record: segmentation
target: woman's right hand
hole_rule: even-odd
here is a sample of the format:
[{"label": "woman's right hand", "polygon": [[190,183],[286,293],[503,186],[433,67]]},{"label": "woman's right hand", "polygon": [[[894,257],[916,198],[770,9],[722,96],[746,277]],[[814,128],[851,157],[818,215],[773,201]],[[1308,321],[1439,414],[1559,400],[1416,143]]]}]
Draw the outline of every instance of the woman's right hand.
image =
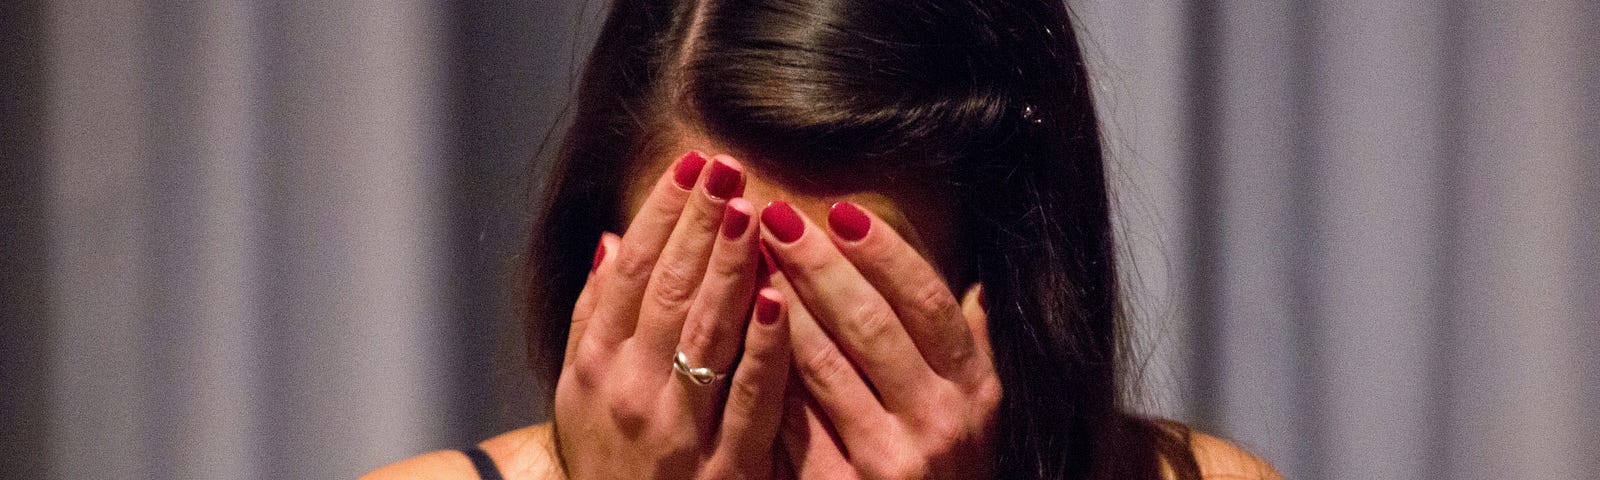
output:
[{"label": "woman's right hand", "polygon": [[[759,257],[752,205],[741,198],[744,172],[736,160],[719,155],[710,163],[692,151],[660,177],[623,237],[604,233],[597,248],[594,266],[575,306],[563,367],[555,395],[555,435],[567,478],[767,478],[773,474],[772,450],[782,410],[771,406],[781,404],[790,362],[783,295],[768,287],[755,294]],[[680,348],[692,367],[704,367],[719,373],[729,373],[742,349],[744,355],[731,375],[701,386],[673,370],[674,355]]]}]

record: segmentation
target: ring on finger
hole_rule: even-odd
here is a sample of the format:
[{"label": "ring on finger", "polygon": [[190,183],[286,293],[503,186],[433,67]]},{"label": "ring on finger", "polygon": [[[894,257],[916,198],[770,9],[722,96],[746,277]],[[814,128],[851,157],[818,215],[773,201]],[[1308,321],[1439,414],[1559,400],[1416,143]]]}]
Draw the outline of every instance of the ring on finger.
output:
[{"label": "ring on finger", "polygon": [[674,371],[687,381],[696,386],[707,386],[726,377],[726,374],[715,372],[708,368],[702,367],[692,367],[687,356],[680,349],[675,352],[673,364]]}]

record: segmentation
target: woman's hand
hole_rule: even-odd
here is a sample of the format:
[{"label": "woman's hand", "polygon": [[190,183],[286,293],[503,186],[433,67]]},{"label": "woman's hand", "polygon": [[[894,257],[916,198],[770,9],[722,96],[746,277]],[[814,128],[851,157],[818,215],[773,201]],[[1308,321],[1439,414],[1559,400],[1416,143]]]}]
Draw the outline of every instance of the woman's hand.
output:
[{"label": "woman's hand", "polygon": [[1002,389],[994,368],[978,286],[968,291],[964,302],[958,302],[935,269],[881,220],[848,202],[835,203],[829,215],[829,230],[824,231],[783,202],[773,202],[762,211],[763,238],[782,275],[774,275],[773,284],[796,298],[790,305],[791,347],[805,394],[787,401],[782,439],[798,478],[985,478],[991,476],[992,436]]},{"label": "woman's hand", "polygon": [[[743,169],[734,159],[719,155],[710,165],[696,153],[689,153],[658,180],[624,236],[603,235],[595,257],[595,266],[575,306],[563,370],[556,389],[555,418],[557,443],[569,478],[766,478],[772,474],[772,455],[790,360],[783,296],[770,287],[757,293],[757,236],[750,203],[739,197],[743,188]],[[730,372],[742,347],[744,353],[734,374],[701,385],[674,371],[675,352],[681,351],[691,366],[721,373]]]}]

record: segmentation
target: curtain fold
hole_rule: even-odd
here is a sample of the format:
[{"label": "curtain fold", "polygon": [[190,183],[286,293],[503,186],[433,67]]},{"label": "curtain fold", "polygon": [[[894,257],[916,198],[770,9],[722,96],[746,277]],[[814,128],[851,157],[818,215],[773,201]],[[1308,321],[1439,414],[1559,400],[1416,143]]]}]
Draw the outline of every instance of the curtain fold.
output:
[{"label": "curtain fold", "polygon": [[239,1],[151,2],[52,2],[47,6],[51,247],[53,341],[50,354],[54,471],[63,478],[349,478],[375,466],[435,448],[450,436],[444,422],[452,412],[440,399],[448,386],[439,282],[445,254],[440,246],[442,129],[439,59],[442,11],[427,2],[259,4]]},{"label": "curtain fold", "polygon": [[[1271,461],[1290,478],[1586,478],[1599,474],[1600,424],[1592,413],[1600,408],[1600,287],[1600,158],[1596,86],[1600,81],[1600,45],[1591,34],[1600,23],[1600,7],[1591,2],[1263,1],[1189,2],[1180,8],[1155,2],[1080,2],[1077,7],[1100,67],[1095,69],[1114,164],[1125,171],[1119,205],[1124,245],[1132,244],[1134,300],[1152,354],[1143,385],[1156,414],[1171,415],[1240,443]],[[1151,92],[1150,85],[1166,85],[1182,93]]]}]

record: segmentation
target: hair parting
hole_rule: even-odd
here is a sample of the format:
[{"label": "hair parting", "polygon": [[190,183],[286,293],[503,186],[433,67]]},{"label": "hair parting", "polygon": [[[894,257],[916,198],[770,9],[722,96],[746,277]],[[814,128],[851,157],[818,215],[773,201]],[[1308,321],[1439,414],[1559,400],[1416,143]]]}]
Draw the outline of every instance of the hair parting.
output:
[{"label": "hair parting", "polygon": [[808,175],[849,169],[864,183],[837,188],[879,188],[885,183],[938,191],[951,198],[963,257],[934,260],[952,265],[953,284],[983,283],[996,366],[1004,391],[999,411],[993,470],[998,478],[1087,479],[1132,478],[1200,478],[1184,426],[1130,414],[1122,397],[1126,320],[1122,313],[1104,157],[1088,77],[1066,5],[1048,0],[753,0],[725,1],[615,0],[585,67],[569,132],[560,147],[527,259],[529,350],[534,367],[552,386],[559,370],[573,303],[581,289],[599,232],[625,224],[622,197],[629,173],[684,129],[718,140],[781,181],[804,186]]}]

